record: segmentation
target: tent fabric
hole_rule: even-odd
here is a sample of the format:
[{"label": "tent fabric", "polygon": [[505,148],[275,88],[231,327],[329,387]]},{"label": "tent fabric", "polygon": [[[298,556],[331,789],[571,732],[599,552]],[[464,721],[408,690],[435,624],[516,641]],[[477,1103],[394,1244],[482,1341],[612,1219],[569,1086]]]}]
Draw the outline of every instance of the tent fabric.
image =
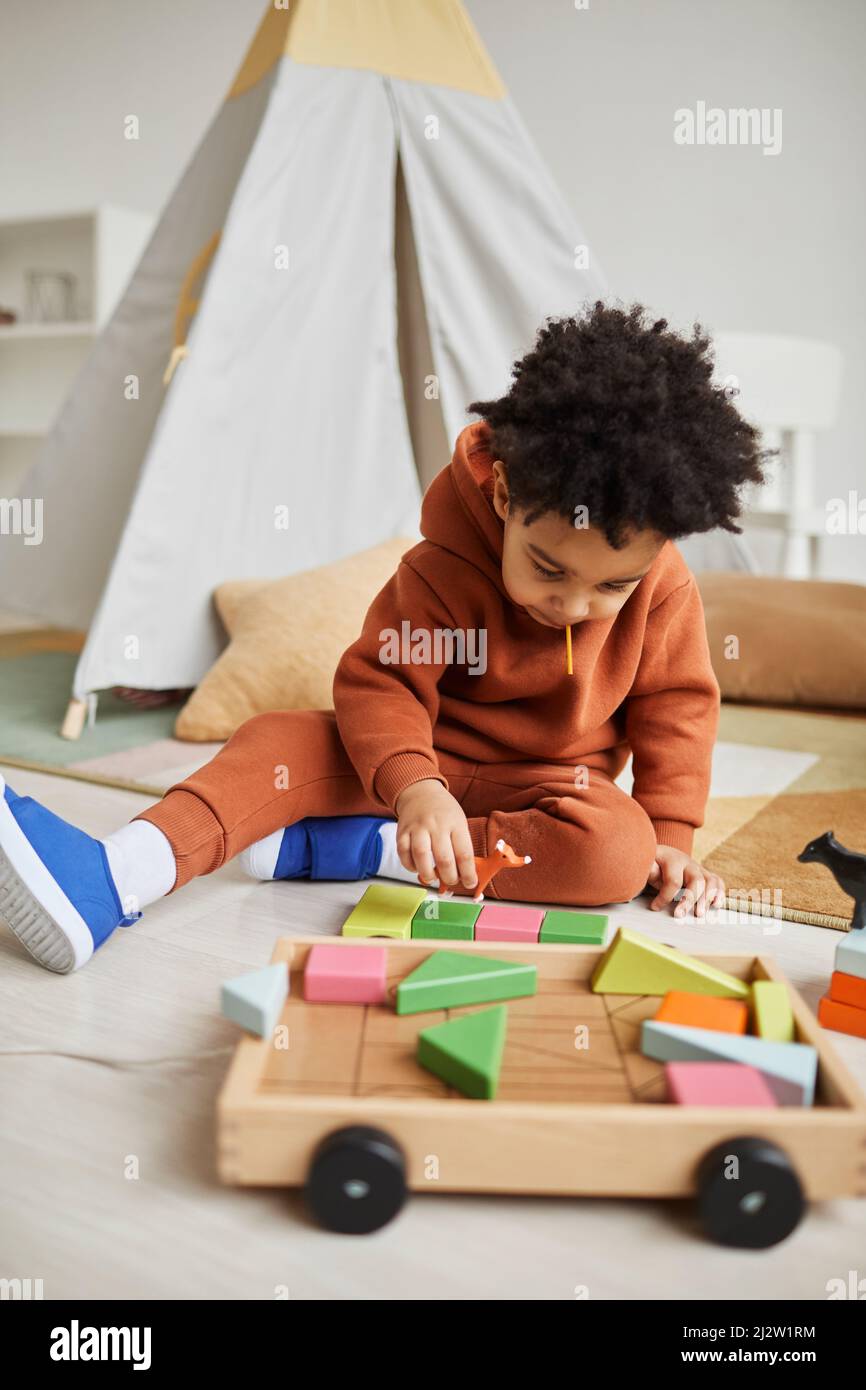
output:
[{"label": "tent fabric", "polygon": [[[225,645],[210,596],[223,580],[294,573],[362,550],[416,520],[420,493],[412,456],[396,358],[396,308],[392,265],[396,144],[390,109],[380,78],[361,72],[318,70],[283,61],[264,119],[248,157],[189,339],[190,355],[178,371],[160,416],[120,547],[76,674],[76,696],[119,682],[144,688],[195,685]],[[288,268],[275,268],[275,256],[285,247]],[[138,635],[133,661],[123,654]]]},{"label": "tent fabric", "polygon": [[[44,536],[41,546],[0,546],[0,591],[4,603],[62,626],[83,629],[90,625],[126,523],[143,460],[165,398],[162,379],[171,348],[179,291],[190,264],[225,219],[270,94],[271,79],[220,111],[171,198],[113,316],[80,370],[37,462],[22,484],[21,495],[44,499]],[[138,399],[127,399],[124,382],[131,376],[138,380]]]},{"label": "tent fabric", "polygon": [[[468,419],[465,407],[474,399],[498,396],[508,387],[512,363],[528,351],[545,316],[577,312],[585,302],[607,292],[606,280],[592,253],[588,269],[575,269],[576,249],[587,244],[585,236],[564,201],[509,98],[494,103],[468,93],[445,93],[425,85],[389,80],[397,117],[400,148],[446,430],[452,441]],[[438,139],[429,137],[431,114],[438,119]]]},{"label": "tent fabric", "polygon": [[285,55],[300,63],[371,70],[382,74],[451,87],[498,99],[506,92],[460,0],[286,0],[268,10],[228,96],[234,96],[248,89]]}]

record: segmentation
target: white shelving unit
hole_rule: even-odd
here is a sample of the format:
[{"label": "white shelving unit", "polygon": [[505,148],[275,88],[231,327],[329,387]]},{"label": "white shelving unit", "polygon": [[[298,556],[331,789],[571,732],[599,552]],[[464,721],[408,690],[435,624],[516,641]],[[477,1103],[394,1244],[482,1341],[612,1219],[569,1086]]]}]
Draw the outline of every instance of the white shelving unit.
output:
[{"label": "white shelving unit", "polygon": [[[152,216],[105,203],[93,209],[0,219],[0,305],[17,313],[12,325],[0,324],[0,496],[10,493],[35,457],[96,337],[109,318],[152,230]],[[28,321],[27,271],[61,272],[76,277],[72,319],[54,322]]]},{"label": "white shelving unit", "polygon": [[763,446],[780,452],[766,467],[767,483],[763,488],[745,490],[744,530],[775,533],[781,543],[780,572],[789,578],[818,578],[821,540],[828,536],[826,482],[818,473],[815,460],[815,437],[833,427],[837,416],[841,389],[843,357],[836,345],[791,336],[719,332],[714,335],[717,380],[736,388],[738,409],[761,430]]}]

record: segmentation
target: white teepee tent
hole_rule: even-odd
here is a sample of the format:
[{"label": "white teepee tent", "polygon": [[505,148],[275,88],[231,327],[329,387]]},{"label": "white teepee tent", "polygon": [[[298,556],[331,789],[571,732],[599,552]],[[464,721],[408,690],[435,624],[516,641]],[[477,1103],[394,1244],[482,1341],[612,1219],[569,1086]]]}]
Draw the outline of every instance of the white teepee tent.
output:
[{"label": "white teepee tent", "polygon": [[116,685],[153,689],[196,685],[225,642],[210,597],[226,578],[279,576],[342,557],[415,527],[421,484],[446,463],[469,401],[507,390],[512,362],[528,350],[544,317],[574,312],[606,287],[575,220],[534,148],[459,0],[273,0],[219,113],[177,187],[109,325],[95,347],[20,495],[43,498],[43,543],[35,547],[5,540],[0,555],[1,601],[65,626],[88,628],[64,731],[76,737],[94,692]]}]

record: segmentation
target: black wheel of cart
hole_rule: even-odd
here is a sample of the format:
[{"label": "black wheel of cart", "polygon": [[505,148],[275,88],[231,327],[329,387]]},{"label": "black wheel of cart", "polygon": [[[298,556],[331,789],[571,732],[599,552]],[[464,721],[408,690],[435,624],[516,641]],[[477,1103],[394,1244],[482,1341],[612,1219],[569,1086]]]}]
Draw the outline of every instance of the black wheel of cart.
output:
[{"label": "black wheel of cart", "polygon": [[315,1219],[326,1229],[347,1234],[367,1234],[384,1226],[396,1216],[404,1204],[407,1196],[405,1155],[399,1145],[385,1132],[369,1126],[351,1126],[333,1132],[321,1141],[312,1160],[306,1186],[306,1199]]},{"label": "black wheel of cart", "polygon": [[806,1205],[801,1185],[795,1169],[784,1150],[769,1140],[755,1137],[739,1137],[721,1143],[705,1155],[699,1166],[697,1176],[699,1213],[706,1234],[717,1243],[742,1248],[763,1249],[775,1245],[791,1234],[802,1218]]}]

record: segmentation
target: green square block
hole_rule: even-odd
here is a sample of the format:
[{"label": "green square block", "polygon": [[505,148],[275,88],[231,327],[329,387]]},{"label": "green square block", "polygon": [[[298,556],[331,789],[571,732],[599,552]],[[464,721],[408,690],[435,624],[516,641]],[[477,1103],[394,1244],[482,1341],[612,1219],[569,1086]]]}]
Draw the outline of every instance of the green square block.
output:
[{"label": "green square block", "polygon": [[417,908],[427,895],[426,889],[376,883],[368,887],[343,925],[342,936],[356,938],[379,937],[407,940],[411,937],[412,919]]},{"label": "green square block", "polygon": [[539,936],[539,942],[567,943],[603,945],[607,928],[608,916],[604,914],[592,914],[567,911],[547,911],[543,920]]},{"label": "green square block", "polygon": [[413,939],[435,939],[472,940],[474,936],[474,925],[482,909],[482,904],[445,899],[429,898],[419,906],[413,917],[411,934]]}]

